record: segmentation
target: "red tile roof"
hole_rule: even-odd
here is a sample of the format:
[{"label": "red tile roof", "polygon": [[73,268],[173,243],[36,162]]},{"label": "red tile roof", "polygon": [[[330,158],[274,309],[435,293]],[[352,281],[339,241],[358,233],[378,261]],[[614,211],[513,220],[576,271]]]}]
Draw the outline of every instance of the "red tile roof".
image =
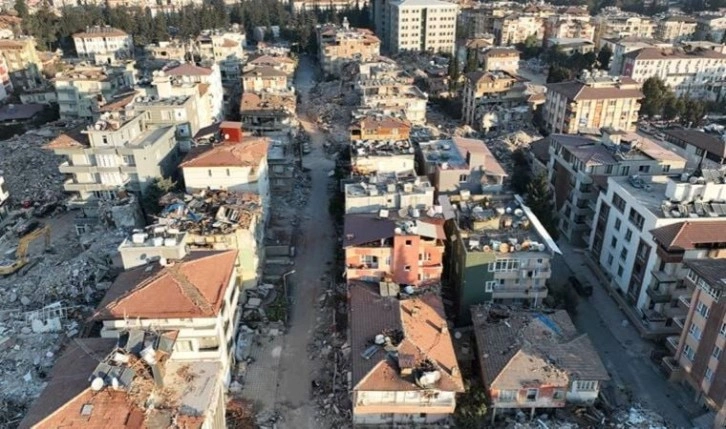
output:
[{"label": "red tile roof", "polygon": [[242,167],[246,166],[257,167],[260,163],[267,155],[270,139],[259,137],[245,139],[240,143],[227,143],[215,146],[210,149],[192,150],[180,165],[181,168],[198,167]]},{"label": "red tile roof", "polygon": [[698,244],[721,243],[726,243],[726,221],[722,220],[715,220],[713,221],[702,221],[696,222],[686,221],[672,224],[657,228],[650,231],[655,241],[668,250],[678,250],[676,251],[695,249]]},{"label": "red tile roof", "polygon": [[93,317],[97,320],[107,320],[127,317],[152,318],[172,318],[213,317],[219,313],[230,279],[234,274],[238,250],[225,251],[195,251],[170,266],[163,267],[159,264],[143,266],[121,273],[109,289]]},{"label": "red tile roof", "polygon": [[80,126],[67,131],[59,135],[59,136],[52,140],[43,147],[46,149],[55,149],[78,148],[90,147],[90,141],[87,134],[83,133],[86,128],[85,126]]},{"label": "red tile roof", "polygon": [[80,32],[73,34],[73,38],[97,38],[114,37],[118,37],[127,36],[128,34],[122,30],[111,27],[102,27],[98,26],[87,29],[89,31]]},{"label": "red tile roof", "polygon": [[198,66],[189,63],[185,63],[178,66],[165,71],[166,75],[177,76],[208,76],[212,74],[212,69]]}]

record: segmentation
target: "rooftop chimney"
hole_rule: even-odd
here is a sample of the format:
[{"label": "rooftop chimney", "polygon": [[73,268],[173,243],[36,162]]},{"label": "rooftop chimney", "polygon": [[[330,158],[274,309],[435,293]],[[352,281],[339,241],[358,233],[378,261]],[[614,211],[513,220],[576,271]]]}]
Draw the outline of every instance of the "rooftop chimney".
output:
[{"label": "rooftop chimney", "polygon": [[413,372],[414,362],[414,356],[410,354],[406,354],[398,353],[398,363],[401,377],[410,376]]}]

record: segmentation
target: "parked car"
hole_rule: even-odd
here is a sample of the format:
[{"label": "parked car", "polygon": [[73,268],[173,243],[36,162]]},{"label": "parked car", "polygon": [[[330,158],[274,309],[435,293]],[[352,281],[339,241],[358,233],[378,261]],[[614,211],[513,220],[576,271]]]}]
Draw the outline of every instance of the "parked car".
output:
[{"label": "parked car", "polygon": [[591,296],[593,292],[593,286],[587,283],[584,284],[579,280],[573,276],[569,276],[569,282],[577,292],[579,294],[583,296],[587,297]]}]

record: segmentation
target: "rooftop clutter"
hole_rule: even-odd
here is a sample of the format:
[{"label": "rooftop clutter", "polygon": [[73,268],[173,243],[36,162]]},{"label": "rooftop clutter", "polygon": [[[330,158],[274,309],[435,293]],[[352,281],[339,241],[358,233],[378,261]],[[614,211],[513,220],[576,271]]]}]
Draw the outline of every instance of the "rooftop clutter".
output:
[{"label": "rooftop clutter", "polygon": [[239,228],[247,229],[262,212],[262,204],[259,196],[252,193],[237,193],[220,190],[204,190],[194,194],[168,194],[161,198],[161,202],[165,207],[161,212],[157,223],[183,231],[201,235],[224,234],[231,232]]}]

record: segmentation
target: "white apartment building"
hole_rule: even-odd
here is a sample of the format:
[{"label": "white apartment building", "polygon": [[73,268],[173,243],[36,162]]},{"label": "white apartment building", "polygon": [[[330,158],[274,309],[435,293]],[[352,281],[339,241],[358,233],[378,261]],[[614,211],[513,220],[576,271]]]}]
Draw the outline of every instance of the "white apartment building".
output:
[{"label": "white apartment building", "polygon": [[645,48],[668,48],[673,47],[671,43],[656,41],[658,40],[633,37],[627,37],[609,38],[600,38],[599,45],[599,49],[608,46],[613,53],[610,63],[609,74],[613,76],[621,76],[623,73],[623,66],[625,54]]},{"label": "white apartment building", "polygon": [[534,35],[541,45],[545,36],[545,18],[539,15],[514,13],[494,20],[493,27],[496,43],[499,46],[505,45],[510,46],[524,42],[529,37]]},{"label": "white apartment building", "polygon": [[101,338],[117,338],[122,332],[132,329],[178,330],[170,360],[179,362],[208,361],[221,363],[224,384],[228,385],[231,380],[231,368],[234,362],[235,334],[240,315],[238,304],[240,294],[239,279],[235,271],[237,250],[220,251],[194,251],[178,261],[162,260],[152,265],[141,266],[121,273],[112,285],[92,318],[103,323]]},{"label": "white apartment building", "polygon": [[723,81],[726,74],[726,55],[711,49],[684,50],[679,48],[667,49],[645,48],[624,55],[623,75],[628,76],[641,83],[651,77],[657,77],[664,81],[677,95],[682,96],[686,95],[692,98],[705,99],[709,96],[708,84],[719,81]]},{"label": "white apartment building", "polygon": [[623,12],[616,8],[613,10],[607,10],[593,18],[593,22],[596,27],[596,34],[600,37],[617,38],[626,37],[653,38],[657,24],[651,18],[628,12]]},{"label": "white apartment building", "polygon": [[595,37],[595,26],[591,24],[589,14],[585,13],[576,15],[570,14],[554,15],[549,17],[545,23],[546,30],[545,33],[545,38],[566,39],[578,38],[593,41]]},{"label": "white apartment building", "polygon": [[78,66],[58,74],[53,81],[61,119],[73,119],[77,118],[92,119],[97,118],[100,113],[100,107],[119,94],[130,93],[136,81],[133,61],[119,67]]},{"label": "white apartment building", "polygon": [[723,182],[722,173],[714,172],[702,177],[695,177],[684,174],[672,176],[661,175],[651,176],[632,175],[627,177],[608,177],[607,190],[599,195],[596,209],[595,224],[590,237],[589,249],[602,271],[610,280],[610,286],[621,294],[628,304],[644,313],[650,301],[648,290],[660,268],[656,264],[659,259],[656,244],[652,233],[654,229],[688,220],[689,223],[709,222],[726,217],[726,205],[720,202],[726,200],[726,186]]},{"label": "white apartment building", "polygon": [[344,185],[345,205],[345,213],[377,213],[381,210],[387,210],[396,211],[401,209],[414,208],[422,212],[434,205],[434,193],[435,189],[426,178],[417,176],[414,171],[396,173],[378,173],[365,177],[357,177]]},{"label": "white apartment building", "polygon": [[697,22],[694,18],[687,16],[672,15],[658,21],[656,25],[655,37],[662,41],[671,42],[679,42],[685,40],[689,40],[694,37],[697,29]]},{"label": "white apartment building", "polygon": [[103,115],[95,124],[67,131],[44,146],[67,159],[59,167],[60,172],[72,176],[63,183],[65,191],[76,194],[81,203],[99,199],[115,199],[118,191],[123,190],[144,194],[153,179],[160,177],[168,177],[174,173],[179,162],[180,154],[175,136],[175,127],[170,125],[166,126],[153,127],[146,125],[146,115],[127,116],[117,112]]},{"label": "white apartment building", "polygon": [[223,88],[219,66],[215,64],[208,68],[186,63],[176,67],[162,71],[153,72],[152,84],[155,88],[154,94],[148,94],[160,98],[190,96],[198,97],[197,106],[198,124],[201,129],[217,122],[223,118],[224,104]]},{"label": "white apartment building", "polygon": [[107,26],[95,26],[86,28],[86,31],[77,33],[73,35],[73,39],[77,55],[81,58],[90,60],[97,64],[110,64],[120,59],[127,59],[133,57],[133,41],[132,36],[121,30]]},{"label": "white apartment building", "polygon": [[703,12],[697,16],[697,37],[702,40],[706,40],[708,37],[711,41],[718,42],[723,42],[726,31],[726,16],[724,16],[723,12]]},{"label": "white apartment building", "polygon": [[455,49],[456,23],[458,8],[456,4],[438,0],[394,0],[388,3],[390,20],[388,33],[384,35],[389,38],[383,41],[388,50],[393,53],[404,51],[421,51],[435,53],[439,52],[453,54]]}]

